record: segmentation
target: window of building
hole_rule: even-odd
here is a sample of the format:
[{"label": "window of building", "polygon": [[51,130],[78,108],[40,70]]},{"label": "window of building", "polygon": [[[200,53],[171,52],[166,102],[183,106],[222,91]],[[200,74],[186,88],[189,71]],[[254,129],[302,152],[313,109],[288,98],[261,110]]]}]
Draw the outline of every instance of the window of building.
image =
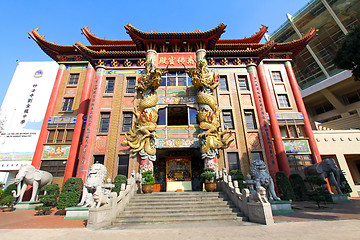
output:
[{"label": "window of building", "polygon": [[294,154],[290,154],[288,155],[287,156],[288,160],[291,173],[292,172],[296,172],[302,175],[304,171],[304,168],[311,165],[311,155],[305,154],[300,154],[292,155]]},{"label": "window of building", "polygon": [[302,138],[305,136],[304,131],[304,126],[302,125],[297,125],[294,123],[286,123],[286,125],[280,125],[280,129],[282,137],[283,138]]},{"label": "window of building", "polygon": [[219,90],[222,92],[229,91],[228,86],[227,77],[225,76],[221,76],[219,82]]},{"label": "window of building", "polygon": [[74,98],[64,98],[62,106],[62,111],[72,111],[72,109]]},{"label": "window of building", "polygon": [[47,130],[49,131],[47,141],[47,143],[59,143],[57,144],[66,143],[71,143],[73,135],[74,130],[72,129],[57,129],[53,130]]},{"label": "window of building", "polygon": [[162,81],[160,86],[170,86],[168,87],[175,86],[192,86],[191,79],[188,75],[187,73],[181,72],[169,72],[162,77]]},{"label": "window of building", "polygon": [[356,92],[351,93],[344,96],[343,97],[345,104],[350,104],[360,101],[360,91],[356,91]]},{"label": "window of building", "polygon": [[64,175],[65,170],[66,166],[66,160],[45,160],[41,161],[41,165],[40,169],[44,171],[50,172],[54,177],[63,177]]},{"label": "window of building", "polygon": [[333,105],[329,102],[325,102],[325,103],[320,104],[314,107],[313,108],[313,112],[314,110],[315,114],[321,114],[332,110],[335,109]]},{"label": "window of building", "polygon": [[234,129],[233,119],[232,115],[232,111],[230,110],[223,110],[222,112],[224,128]]},{"label": "window of building", "polygon": [[131,130],[132,124],[133,113],[129,112],[124,112],[123,115],[123,119],[122,132],[129,132],[130,128]]},{"label": "window of building", "polygon": [[297,132],[299,139],[301,137],[305,137],[304,128],[304,126],[296,126]]},{"label": "window of building", "polygon": [[288,135],[287,127],[285,126],[280,126],[280,130],[282,138],[287,138],[288,137],[287,133]]},{"label": "window of building", "polygon": [[296,129],[294,125],[292,125],[288,126],[288,127],[290,135],[290,137],[295,138],[297,137]]},{"label": "window of building", "polygon": [[76,74],[70,74],[69,78],[68,85],[77,85],[78,83],[79,75],[78,73]]},{"label": "window of building", "polygon": [[158,121],[157,125],[166,125],[167,108],[161,108],[163,109],[159,109],[158,112]]},{"label": "window of building", "polygon": [[274,82],[283,82],[282,75],[281,77],[281,72],[279,71],[272,71],[272,75]]},{"label": "window of building", "polygon": [[100,119],[99,132],[103,133],[107,133],[109,129],[110,119],[110,113],[101,113],[100,115]]},{"label": "window of building", "polygon": [[169,105],[167,111],[167,125],[171,126],[184,125],[188,125],[188,110],[186,105]]},{"label": "window of building", "polygon": [[257,128],[254,112],[253,110],[244,110],[244,115],[247,129],[257,129]]},{"label": "window of building", "polygon": [[71,143],[72,141],[74,130],[69,130],[71,129],[67,130],[66,129],[66,134],[65,143]]},{"label": "window of building", "polygon": [[249,89],[248,80],[247,82],[247,77],[245,76],[238,76],[238,81],[240,90],[243,91],[248,91]]},{"label": "window of building", "polygon": [[158,120],[157,125],[162,125],[162,126],[166,125],[170,126],[185,125],[198,125],[199,123],[197,117],[197,111],[196,109],[185,106],[179,105],[169,105],[168,107],[164,108],[158,110]]},{"label": "window of building", "polygon": [[56,144],[57,143],[63,143],[64,136],[65,134],[65,130],[57,130]]},{"label": "window of building", "polygon": [[47,143],[53,143],[54,142],[54,138],[56,133],[56,130],[49,130],[48,134]]},{"label": "window of building", "polygon": [[240,170],[240,166],[238,153],[236,152],[228,152],[227,155],[228,159],[229,171],[234,170]]},{"label": "window of building", "polygon": [[92,156],[94,157],[94,163],[99,163],[104,165],[104,160],[105,156],[103,155],[96,155]]},{"label": "window of building", "polygon": [[278,94],[278,99],[280,108],[286,108],[290,107],[289,99],[288,98],[287,94]]},{"label": "window of building", "polygon": [[129,160],[129,155],[119,155],[118,170],[117,174],[119,175],[122,174],[120,175],[125,175],[127,178],[128,174]]},{"label": "window of building", "polygon": [[252,161],[257,160],[259,160],[264,161],[262,152],[251,152],[251,157]]},{"label": "window of building", "polygon": [[198,125],[199,123],[197,118],[197,114],[198,114],[196,109],[188,107],[190,108],[188,108],[189,116],[189,121],[190,125]]},{"label": "window of building", "polygon": [[106,80],[105,93],[113,93],[114,91],[115,78],[107,78]]},{"label": "window of building", "polygon": [[134,77],[127,77],[126,93],[135,93],[135,88],[136,78]]}]

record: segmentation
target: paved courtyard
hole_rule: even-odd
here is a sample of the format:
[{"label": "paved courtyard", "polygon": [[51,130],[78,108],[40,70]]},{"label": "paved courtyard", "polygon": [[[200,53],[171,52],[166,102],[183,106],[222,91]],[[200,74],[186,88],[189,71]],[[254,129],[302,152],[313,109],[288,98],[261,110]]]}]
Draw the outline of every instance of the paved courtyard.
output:
[{"label": "paved courtyard", "polygon": [[351,202],[324,205],[323,209],[317,209],[315,203],[311,202],[297,202],[293,204],[295,212],[291,214],[278,215],[274,216],[275,221],[274,225],[267,226],[255,224],[246,224],[239,226],[232,224],[221,223],[215,224],[179,224],[172,226],[160,225],[138,229],[106,230],[91,231],[85,228],[86,220],[64,220],[62,216],[55,210],[48,216],[34,216],[35,210],[27,210],[11,212],[0,212],[0,239],[5,240],[9,239],[14,240],[19,239],[23,240],[36,238],[37,240],[48,239],[84,239],[89,240],[94,239],[99,240],[128,238],[135,239],[164,239],[168,240],[185,239],[275,239],[314,239],[318,240],[327,239],[360,239],[360,198],[352,198]]}]

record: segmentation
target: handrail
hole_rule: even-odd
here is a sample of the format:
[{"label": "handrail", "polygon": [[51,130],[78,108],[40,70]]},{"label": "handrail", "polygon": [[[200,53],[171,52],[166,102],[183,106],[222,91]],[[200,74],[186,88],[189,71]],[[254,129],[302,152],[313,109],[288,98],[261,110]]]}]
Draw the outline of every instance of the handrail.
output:
[{"label": "handrail", "polygon": [[257,188],[255,192],[251,193],[249,189],[245,188],[240,191],[238,181],[232,181],[232,176],[228,175],[226,169],[221,170],[216,172],[216,177],[222,191],[226,193],[229,198],[239,210],[243,213],[244,217],[247,217],[249,221],[269,225],[274,223],[271,206],[264,194],[264,188],[262,187]]},{"label": "handrail", "polygon": [[114,191],[110,195],[110,204],[106,204],[97,208],[89,208],[89,214],[87,226],[88,229],[98,229],[104,227],[109,226],[114,223],[116,219],[124,210],[126,206],[134,195],[138,190],[140,185],[139,180],[141,179],[140,174],[133,171],[130,178],[127,180],[127,184],[122,184],[121,189],[118,196]]}]

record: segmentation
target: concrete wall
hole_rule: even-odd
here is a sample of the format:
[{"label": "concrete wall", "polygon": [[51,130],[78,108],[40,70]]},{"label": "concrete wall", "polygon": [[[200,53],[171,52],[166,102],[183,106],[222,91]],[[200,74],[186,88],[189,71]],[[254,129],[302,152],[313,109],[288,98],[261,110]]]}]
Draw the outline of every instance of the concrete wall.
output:
[{"label": "concrete wall", "polygon": [[360,130],[330,130],[328,131],[314,131],[315,136],[319,150],[322,156],[326,155],[330,155],[335,156],[341,170],[343,170],[345,174],[347,180],[349,184],[353,191],[350,196],[355,197],[360,197],[360,185],[355,185],[354,182],[359,182],[360,179],[353,179],[359,177],[358,171],[354,163],[353,159],[357,157],[357,154],[360,161]]}]

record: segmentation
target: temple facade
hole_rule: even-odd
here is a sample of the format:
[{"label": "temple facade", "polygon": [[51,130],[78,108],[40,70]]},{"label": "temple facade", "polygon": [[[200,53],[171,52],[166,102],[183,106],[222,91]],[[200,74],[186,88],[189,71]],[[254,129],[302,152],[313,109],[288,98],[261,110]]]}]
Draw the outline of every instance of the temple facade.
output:
[{"label": "temple facade", "polygon": [[264,26],[251,37],[240,39],[220,39],[227,25],[221,24],[209,31],[179,32],[143,32],[129,24],[124,27],[132,40],[108,40],[97,37],[86,27],[81,30],[91,44],[87,45],[78,42],[70,47],[49,42],[35,30],[29,33],[43,51],[59,64],[59,68],[49,102],[32,163],[37,168],[49,171],[55,176],[55,182],[61,185],[67,178],[75,176],[85,179],[91,165],[96,162],[105,164],[109,178],[113,180],[118,173],[128,176],[133,169],[137,172],[153,170],[161,191],[190,190],[200,190],[199,176],[205,166],[214,169],[240,170],[247,175],[251,160],[259,159],[265,161],[272,176],[278,171],[283,171],[288,175],[295,173],[303,174],[304,166],[321,161],[309,120],[291,64],[291,59],[302,51],[315,34],[315,29],[311,29],[299,39],[284,43],[273,42],[259,43],[268,28]]}]

